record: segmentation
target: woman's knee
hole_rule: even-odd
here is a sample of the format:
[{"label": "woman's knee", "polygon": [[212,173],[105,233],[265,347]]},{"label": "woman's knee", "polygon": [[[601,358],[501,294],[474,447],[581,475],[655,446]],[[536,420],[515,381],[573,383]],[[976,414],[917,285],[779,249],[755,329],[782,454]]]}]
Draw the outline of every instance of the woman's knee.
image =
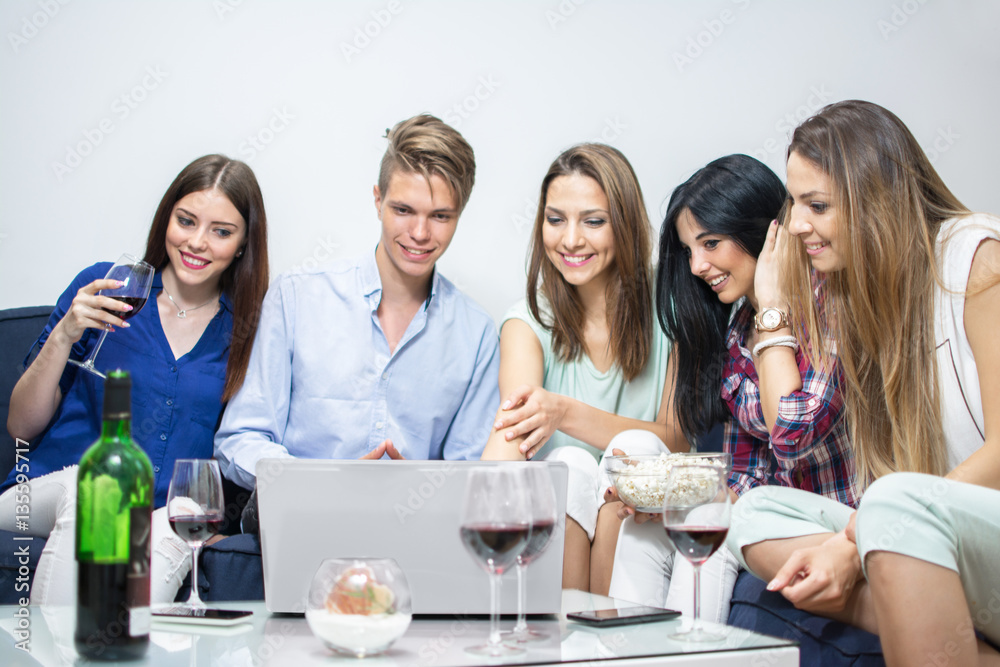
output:
[{"label": "woman's knee", "polygon": [[669,451],[661,439],[652,432],[640,429],[630,429],[619,433],[613,437],[605,451],[606,456],[612,455],[613,449],[619,449],[630,455],[642,454],[649,454],[668,453]]}]

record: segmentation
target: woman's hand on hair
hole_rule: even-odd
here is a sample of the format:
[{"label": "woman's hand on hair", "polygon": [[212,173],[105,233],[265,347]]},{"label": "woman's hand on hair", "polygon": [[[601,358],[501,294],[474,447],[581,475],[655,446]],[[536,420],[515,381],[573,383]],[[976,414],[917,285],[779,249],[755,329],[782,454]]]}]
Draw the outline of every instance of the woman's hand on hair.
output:
[{"label": "woman's hand on hair", "polygon": [[545,390],[539,386],[523,385],[510,394],[501,407],[501,415],[494,425],[495,430],[504,432],[504,439],[510,441],[518,437],[525,437],[518,450],[529,460],[548,440],[558,428],[567,411],[565,397]]},{"label": "woman's hand on hair", "polygon": [[863,576],[856,544],[842,530],[819,546],[795,550],[767,586],[768,590],[778,591],[797,608],[814,613],[828,613],[841,611],[845,608],[857,584]]},{"label": "woman's hand on hair", "polygon": [[758,258],[755,272],[754,287],[754,293],[760,308],[769,307],[782,309],[787,311],[788,305],[788,300],[784,290],[785,285],[780,272],[780,262],[785,245],[788,241],[788,233],[775,221],[771,221],[762,250]]},{"label": "woman's hand on hair", "polygon": [[91,328],[103,329],[106,325],[128,327],[128,323],[103,309],[107,308],[115,312],[129,312],[132,307],[117,299],[107,296],[98,295],[97,292],[104,289],[114,289],[122,286],[121,281],[106,279],[98,279],[79,289],[66,313],[51,333],[57,340],[61,338],[64,344],[72,345],[81,339],[86,329]]}]

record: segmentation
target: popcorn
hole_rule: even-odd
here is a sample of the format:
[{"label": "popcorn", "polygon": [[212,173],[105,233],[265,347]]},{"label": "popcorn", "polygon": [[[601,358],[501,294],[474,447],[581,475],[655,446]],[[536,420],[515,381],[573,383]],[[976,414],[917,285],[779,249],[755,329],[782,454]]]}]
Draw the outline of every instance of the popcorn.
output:
[{"label": "popcorn", "polygon": [[[662,453],[657,458],[628,462],[616,470],[610,471],[621,500],[640,511],[661,512],[664,504],[670,472],[676,463],[682,461],[684,469],[691,465],[707,465],[725,469],[718,458]],[[673,504],[694,505],[710,501],[715,494],[718,476],[700,468],[690,468],[679,479],[675,473],[671,499]]]}]

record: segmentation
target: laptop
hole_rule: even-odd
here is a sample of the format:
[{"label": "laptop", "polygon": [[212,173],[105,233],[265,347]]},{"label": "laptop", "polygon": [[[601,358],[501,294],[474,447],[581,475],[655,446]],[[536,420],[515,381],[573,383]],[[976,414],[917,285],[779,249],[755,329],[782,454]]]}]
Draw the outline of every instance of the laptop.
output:
[{"label": "laptop", "polygon": [[[260,532],[266,608],[271,612],[303,613],[313,573],[326,558],[389,557],[397,560],[410,586],[413,614],[477,615],[490,613],[489,576],[467,551],[459,537],[460,516],[468,471],[488,466],[505,465],[501,462],[463,461],[377,461],[309,459],[263,459],[256,467]],[[526,614],[554,614],[560,611],[568,467],[562,462],[538,462],[520,465],[548,465],[557,496],[557,524],[547,550],[527,568]],[[504,574],[501,592],[501,613],[517,613],[516,567]]]}]

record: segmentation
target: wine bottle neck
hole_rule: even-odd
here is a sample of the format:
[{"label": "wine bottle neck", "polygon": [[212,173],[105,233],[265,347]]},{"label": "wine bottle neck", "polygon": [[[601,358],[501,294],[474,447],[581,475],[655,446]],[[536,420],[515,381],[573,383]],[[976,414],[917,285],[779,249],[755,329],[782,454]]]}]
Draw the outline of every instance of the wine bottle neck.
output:
[{"label": "wine bottle neck", "polygon": [[102,430],[102,440],[112,440],[131,441],[131,415],[121,416],[106,416],[103,421]]}]

